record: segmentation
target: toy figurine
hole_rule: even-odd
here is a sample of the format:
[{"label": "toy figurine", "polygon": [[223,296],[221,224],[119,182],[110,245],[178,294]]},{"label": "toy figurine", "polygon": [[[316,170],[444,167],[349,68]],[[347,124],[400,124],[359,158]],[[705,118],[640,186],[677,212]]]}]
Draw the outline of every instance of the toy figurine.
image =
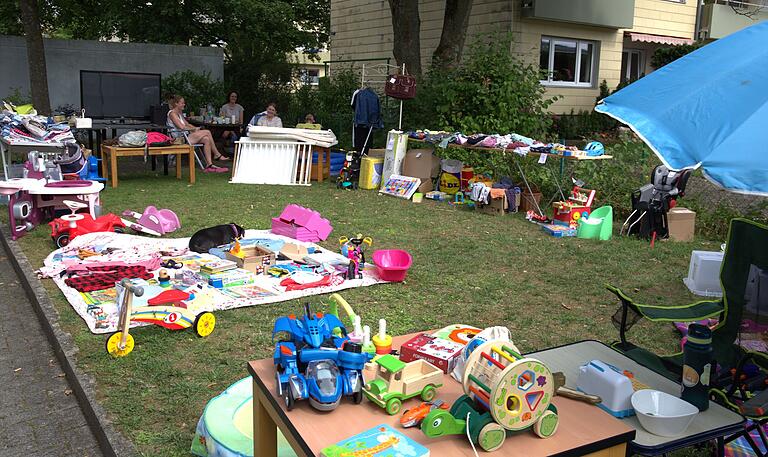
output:
[{"label": "toy figurine", "polygon": [[362,234],[358,234],[351,238],[344,237],[340,238],[339,242],[341,246],[341,254],[349,259],[348,269],[346,275],[346,279],[362,279],[363,277],[362,273],[365,264],[364,245],[372,246],[372,238],[363,236]]},{"label": "toy figurine", "polygon": [[[361,351],[361,345],[349,341],[345,327],[339,318],[333,314],[311,313],[309,304],[305,304],[305,316],[299,317],[293,315],[280,317],[274,322],[273,339],[280,333],[280,338],[276,344],[273,357],[274,364],[277,372],[278,394],[285,402],[287,410],[291,411],[296,400],[308,399],[311,406],[321,411],[331,411],[337,407],[343,396],[351,396],[358,405],[363,399],[363,368],[370,359],[368,354]],[[333,331],[340,327],[342,336],[334,336]]]},{"label": "toy figurine", "polygon": [[159,270],[158,277],[158,283],[159,283],[161,287],[169,287],[170,285],[170,276],[165,268]]}]

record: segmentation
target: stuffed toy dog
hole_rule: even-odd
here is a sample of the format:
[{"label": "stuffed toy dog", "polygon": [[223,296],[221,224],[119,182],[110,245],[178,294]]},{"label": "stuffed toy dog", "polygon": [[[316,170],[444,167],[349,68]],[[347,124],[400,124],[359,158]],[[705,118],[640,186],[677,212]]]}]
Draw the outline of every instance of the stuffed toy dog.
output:
[{"label": "stuffed toy dog", "polygon": [[220,225],[203,229],[195,233],[191,238],[189,244],[189,250],[199,253],[207,253],[212,248],[233,242],[235,240],[244,236],[244,229],[234,223]]}]

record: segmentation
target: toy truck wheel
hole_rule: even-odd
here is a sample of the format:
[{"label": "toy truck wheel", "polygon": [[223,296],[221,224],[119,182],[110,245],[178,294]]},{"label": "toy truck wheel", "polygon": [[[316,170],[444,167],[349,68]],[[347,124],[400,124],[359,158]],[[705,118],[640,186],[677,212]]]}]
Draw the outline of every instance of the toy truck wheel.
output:
[{"label": "toy truck wheel", "polygon": [[68,234],[62,234],[64,235],[59,235],[55,240],[57,247],[61,248],[67,246],[70,238]]},{"label": "toy truck wheel", "polygon": [[362,391],[358,391],[360,392],[355,392],[353,395],[353,400],[355,404],[360,404],[362,401],[364,396]]},{"label": "toy truck wheel", "polygon": [[559,421],[558,415],[554,412],[548,409],[534,425],[533,430],[535,434],[541,438],[547,438],[553,436],[558,427]]},{"label": "toy truck wheel", "polygon": [[295,403],[290,387],[287,387],[284,391],[284,400],[286,405],[286,409],[290,412],[293,408]]},{"label": "toy truck wheel", "polygon": [[386,412],[390,415],[396,415],[401,409],[402,403],[400,399],[396,398],[393,398],[386,402],[386,408],[385,406]]},{"label": "toy truck wheel", "polygon": [[478,436],[478,445],[487,452],[491,452],[500,448],[504,443],[506,436],[506,431],[502,426],[495,422],[491,422],[482,427]]},{"label": "toy truck wheel", "polygon": [[134,340],[131,334],[126,334],[126,340],[125,347],[121,349],[119,346],[119,344],[122,338],[122,332],[115,332],[107,339],[106,344],[106,349],[108,353],[112,356],[117,358],[126,356],[133,350],[134,346]]},{"label": "toy truck wheel", "polygon": [[421,397],[423,401],[428,402],[432,401],[435,398],[436,394],[436,390],[434,386],[432,385],[428,385],[422,390],[421,395]]},{"label": "toy truck wheel", "polygon": [[212,313],[208,312],[203,312],[197,316],[195,320],[194,327],[196,334],[201,337],[206,337],[210,335],[214,330],[216,321],[215,317]]}]

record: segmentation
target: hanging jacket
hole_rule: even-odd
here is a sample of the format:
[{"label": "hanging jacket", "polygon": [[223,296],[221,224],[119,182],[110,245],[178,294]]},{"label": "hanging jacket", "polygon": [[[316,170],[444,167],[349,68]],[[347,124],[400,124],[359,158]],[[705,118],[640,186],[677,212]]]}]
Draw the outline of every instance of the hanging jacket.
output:
[{"label": "hanging jacket", "polygon": [[364,88],[356,91],[353,95],[351,105],[355,112],[354,119],[354,125],[357,126],[379,128],[383,128],[384,126],[381,115],[379,99],[375,92],[368,88]]}]

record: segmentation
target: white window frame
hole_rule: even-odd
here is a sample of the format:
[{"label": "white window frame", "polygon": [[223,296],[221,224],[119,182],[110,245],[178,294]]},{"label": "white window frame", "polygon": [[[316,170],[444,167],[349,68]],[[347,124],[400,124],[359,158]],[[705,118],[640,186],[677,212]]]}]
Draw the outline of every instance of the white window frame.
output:
[{"label": "white window frame", "polygon": [[[549,50],[547,74],[547,78],[539,81],[543,85],[553,87],[571,87],[592,88],[596,87],[596,78],[598,55],[598,42],[590,40],[582,40],[541,35],[540,46],[542,41],[549,40]],[[556,42],[572,44],[576,44],[576,57],[575,76],[579,77],[581,62],[580,54],[583,45],[592,45],[593,49],[591,62],[592,66],[590,74],[592,81],[588,82],[577,82],[555,81],[552,79],[554,62],[555,46]]]},{"label": "white window frame", "polygon": [[[639,69],[638,79],[645,74],[645,70],[646,66],[645,58],[646,52],[642,49],[623,49],[622,54],[622,60],[623,62],[625,52],[628,56],[626,72],[629,73],[631,72],[631,54],[638,54],[638,61]],[[621,75],[622,80],[631,80],[630,75],[626,74]]]},{"label": "white window frame", "polygon": [[684,4],[686,3],[686,0],[663,0],[663,1],[675,3]]}]

